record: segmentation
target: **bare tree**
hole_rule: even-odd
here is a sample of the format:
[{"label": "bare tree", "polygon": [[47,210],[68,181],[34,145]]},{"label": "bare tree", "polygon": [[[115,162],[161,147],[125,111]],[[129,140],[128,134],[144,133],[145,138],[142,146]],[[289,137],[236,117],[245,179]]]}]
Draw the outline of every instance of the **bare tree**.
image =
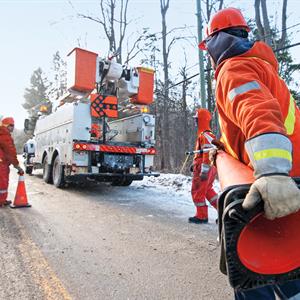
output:
[{"label": "bare tree", "polygon": [[[282,48],[285,44],[287,35],[286,32],[287,9],[287,0],[283,0],[283,3],[281,13],[282,18],[281,31],[281,37],[277,40],[271,38],[275,35],[272,32],[270,25],[270,22],[267,9],[267,4],[266,0],[255,0],[254,4],[255,10],[255,17],[257,28],[257,34],[259,39],[265,41],[269,46],[273,46],[276,49]],[[262,21],[261,19],[262,16]]]},{"label": "bare tree", "polygon": [[[122,63],[122,51],[124,39],[126,34],[126,30],[129,23],[127,20],[128,4],[129,0],[100,0],[100,5],[101,17],[92,17],[92,16],[79,13],[78,16],[82,18],[88,19],[97,23],[99,23],[102,27],[109,42],[109,51],[113,53],[118,53],[117,62]],[[119,14],[117,18],[117,4],[119,4]],[[116,28],[118,28],[118,35],[116,32]]]},{"label": "bare tree", "polygon": [[180,109],[181,123],[182,123],[181,127],[183,128],[182,143],[184,145],[184,149],[188,151],[189,145],[189,132],[191,132],[191,130],[189,130],[189,111],[187,102],[189,85],[191,84],[191,81],[186,78],[188,78],[187,63],[186,54],[185,57],[185,62],[184,66],[180,69],[180,74],[183,82],[182,87],[181,104]]},{"label": "bare tree", "polygon": [[[215,106],[214,91],[212,85],[214,74],[212,70],[212,66],[210,60],[207,55],[206,60],[206,77],[205,75],[207,86],[207,100],[208,105],[207,107],[208,109],[212,114],[215,110]],[[206,0],[204,1],[205,7],[205,13],[204,17],[207,21],[207,23],[210,19],[212,14],[217,11],[223,8],[224,4],[224,0]],[[218,128],[217,124],[218,120],[217,119],[217,115],[213,116],[213,127],[214,129]]]},{"label": "bare tree", "polygon": [[160,0],[160,5],[162,20],[162,45],[163,67],[164,81],[162,93],[163,110],[162,123],[163,126],[161,150],[162,154],[161,165],[161,169],[170,168],[169,150],[169,142],[170,138],[169,131],[169,117],[168,113],[169,85],[169,65],[168,58],[170,49],[167,45],[167,31],[166,16],[169,6],[169,0]]}]

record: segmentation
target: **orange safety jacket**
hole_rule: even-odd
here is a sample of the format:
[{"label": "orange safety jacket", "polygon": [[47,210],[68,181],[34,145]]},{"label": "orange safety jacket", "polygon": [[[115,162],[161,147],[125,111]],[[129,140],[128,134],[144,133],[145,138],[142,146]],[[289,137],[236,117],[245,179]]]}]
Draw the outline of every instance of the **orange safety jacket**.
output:
[{"label": "orange safety jacket", "polygon": [[288,173],[292,176],[300,176],[300,112],[286,84],[278,75],[278,64],[272,49],[263,42],[255,42],[252,48],[241,55],[227,59],[218,66],[215,74],[216,82],[216,95],[222,138],[226,151],[239,160],[253,168],[256,176],[275,173]]},{"label": "orange safety jacket", "polygon": [[8,165],[12,164],[15,166],[19,165],[19,163],[17,157],[16,149],[13,140],[9,131],[6,127],[2,126],[0,126],[0,164],[8,164]]},{"label": "orange safety jacket", "polygon": [[[210,142],[211,140],[215,139],[215,135],[209,130],[204,130],[206,131],[201,132],[198,135],[195,148],[196,151],[199,150],[207,148],[211,148],[212,146]],[[211,166],[209,158],[209,154],[210,153],[207,152],[200,154],[199,153],[194,155],[194,164],[201,163],[201,173],[208,173],[208,170],[209,172]]]}]

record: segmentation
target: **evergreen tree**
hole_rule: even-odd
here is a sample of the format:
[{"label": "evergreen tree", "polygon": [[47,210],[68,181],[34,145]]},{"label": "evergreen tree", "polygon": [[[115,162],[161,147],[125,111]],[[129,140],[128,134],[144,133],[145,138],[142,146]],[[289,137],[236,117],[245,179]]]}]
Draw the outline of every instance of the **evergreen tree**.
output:
[{"label": "evergreen tree", "polygon": [[66,61],[64,61],[60,55],[59,51],[58,51],[53,55],[53,59],[52,61],[53,65],[52,68],[54,76],[53,77],[53,82],[50,84],[49,89],[49,93],[51,100],[56,100],[61,96],[67,92],[67,65]]},{"label": "evergreen tree", "polygon": [[47,108],[47,113],[51,113],[51,108],[52,106],[48,96],[47,90],[49,85],[47,78],[45,77],[41,68],[37,68],[33,73],[31,77],[30,82],[31,86],[25,89],[24,97],[25,101],[22,106],[26,109],[30,117],[36,118],[40,109],[44,104]]}]

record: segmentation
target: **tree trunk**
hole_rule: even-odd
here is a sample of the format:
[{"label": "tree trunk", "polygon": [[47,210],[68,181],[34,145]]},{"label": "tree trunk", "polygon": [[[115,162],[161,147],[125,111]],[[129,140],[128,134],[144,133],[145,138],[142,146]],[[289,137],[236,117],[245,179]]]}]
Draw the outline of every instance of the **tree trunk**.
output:
[{"label": "tree trunk", "polygon": [[266,1],[267,0],[261,0],[262,13],[263,19],[264,28],[265,34],[265,42],[270,46],[272,46],[272,39],[271,35],[270,24],[267,10]]},{"label": "tree trunk", "polygon": [[255,9],[255,17],[258,33],[258,37],[259,39],[264,41],[264,37],[265,33],[264,28],[261,21],[260,12],[260,0],[255,0],[255,5],[254,3]]},{"label": "tree trunk", "polygon": [[287,35],[286,25],[287,17],[287,0],[283,0],[282,13],[282,24],[281,37],[277,44],[276,45],[275,49],[279,49],[284,47],[286,41]]},{"label": "tree trunk", "polygon": [[169,0],[160,0],[161,7],[162,25],[162,37],[163,69],[164,78],[163,91],[163,115],[162,120],[163,118],[162,126],[163,124],[162,132],[164,132],[163,136],[162,145],[163,147],[162,152],[162,156],[165,163],[165,168],[170,169],[171,165],[170,164],[170,149],[169,145],[170,141],[169,126],[169,111],[168,107],[169,97],[169,76],[168,63],[167,40],[167,35],[166,14],[169,7]]}]

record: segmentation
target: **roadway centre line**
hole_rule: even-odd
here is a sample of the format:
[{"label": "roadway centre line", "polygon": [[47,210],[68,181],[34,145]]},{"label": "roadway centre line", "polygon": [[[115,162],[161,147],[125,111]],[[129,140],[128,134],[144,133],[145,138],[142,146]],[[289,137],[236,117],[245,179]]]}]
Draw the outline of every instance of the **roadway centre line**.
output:
[{"label": "roadway centre line", "polygon": [[19,217],[14,213],[13,218],[16,225],[20,234],[20,244],[17,246],[24,261],[26,265],[30,266],[29,270],[35,283],[41,288],[45,296],[45,299],[54,300],[72,300],[72,298],[49,264],[44,256],[36,244],[31,240],[23,226],[20,221]]}]

